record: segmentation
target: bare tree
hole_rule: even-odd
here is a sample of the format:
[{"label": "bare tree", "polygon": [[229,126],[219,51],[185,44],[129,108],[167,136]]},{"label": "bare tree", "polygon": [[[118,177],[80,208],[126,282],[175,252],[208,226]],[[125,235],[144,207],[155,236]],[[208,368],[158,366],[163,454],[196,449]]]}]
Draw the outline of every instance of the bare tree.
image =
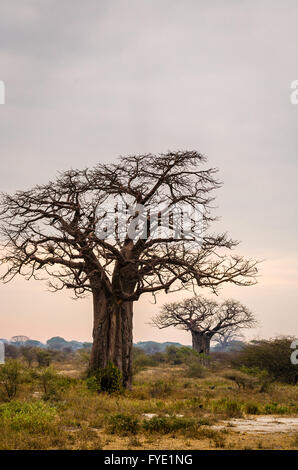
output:
[{"label": "bare tree", "polygon": [[11,342],[13,343],[17,343],[21,345],[24,345],[29,339],[29,337],[22,335],[16,335],[11,338]]},{"label": "bare tree", "polygon": [[[180,151],[157,155],[144,155],[124,157],[117,164],[100,164],[91,169],[66,171],[53,182],[11,195],[3,194],[1,202],[1,235],[3,243],[2,262],[7,269],[1,280],[7,282],[19,274],[27,278],[50,279],[50,286],[53,290],[70,289],[79,297],[87,293],[92,292],[94,317],[93,340],[90,367],[94,369],[105,366],[111,360],[122,372],[124,386],[130,386],[132,374],[132,326],[133,304],[144,293],[172,292],[197,286],[210,288],[215,293],[222,284],[228,282],[244,286],[255,284],[256,262],[229,253],[238,243],[224,234],[215,235],[209,232],[209,226],[214,219],[211,215],[212,191],[220,186],[215,177],[216,169],[201,166],[206,162],[205,157],[194,151]],[[193,208],[201,207],[203,232],[201,240],[186,244],[183,236],[161,235],[158,229],[162,224],[161,211],[153,224],[149,211],[160,204],[168,208],[167,216],[175,233],[171,209],[178,204],[185,204]],[[106,204],[111,196],[124,196],[129,199],[129,206],[134,209],[129,219],[125,236],[120,237],[116,226],[116,235],[112,240],[98,235],[106,230]],[[140,206],[145,207],[147,216],[141,221],[138,216]],[[142,225],[140,233],[132,234],[131,228],[137,224]],[[119,224],[121,220],[115,209],[115,224]]]},{"label": "bare tree", "polygon": [[217,334],[212,338],[213,342],[217,344],[220,348],[222,351],[226,350],[230,343],[238,341],[244,341],[245,338],[243,334],[237,325],[223,332],[220,332]]},{"label": "bare tree", "polygon": [[177,302],[165,304],[162,308],[161,313],[153,319],[153,323],[160,329],[174,326],[191,332],[193,349],[201,354],[209,355],[210,351],[210,341],[214,335],[224,335],[231,331],[238,332],[242,329],[253,327],[256,323],[254,316],[250,310],[239,302],[234,300],[227,300],[221,303],[199,296]]}]

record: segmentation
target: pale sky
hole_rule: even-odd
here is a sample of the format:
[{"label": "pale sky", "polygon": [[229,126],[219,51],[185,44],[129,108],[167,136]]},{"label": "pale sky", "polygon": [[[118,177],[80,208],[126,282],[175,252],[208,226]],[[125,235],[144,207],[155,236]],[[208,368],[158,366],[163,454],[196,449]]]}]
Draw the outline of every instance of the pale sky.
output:
[{"label": "pale sky", "polygon": [[[232,237],[243,241],[236,251],[240,254],[264,260],[258,285],[254,287],[225,287],[220,297],[233,297],[245,303],[257,316],[261,326],[248,333],[248,337],[269,337],[279,334],[297,335],[298,224],[297,219],[298,177],[298,106],[290,103],[290,83],[298,78],[298,5],[296,0],[183,0],[22,0],[0,0],[0,79],[6,84],[6,104],[0,106],[0,190],[14,191],[53,179],[59,170],[92,166],[99,162],[112,162],[120,155],[183,149],[195,149],[208,156],[210,166],[218,167],[223,186],[217,193],[218,230],[227,230]],[[8,285],[1,285],[0,337],[8,338],[19,333],[41,341],[57,334],[67,339],[90,340],[92,327],[91,299],[72,301],[69,292],[50,294],[43,283],[19,279]],[[160,297],[158,305],[152,305],[148,296],[135,305],[134,340],[179,341],[188,345],[191,339],[186,332],[173,329],[158,331],[147,324],[164,301],[173,301],[185,294]]]}]

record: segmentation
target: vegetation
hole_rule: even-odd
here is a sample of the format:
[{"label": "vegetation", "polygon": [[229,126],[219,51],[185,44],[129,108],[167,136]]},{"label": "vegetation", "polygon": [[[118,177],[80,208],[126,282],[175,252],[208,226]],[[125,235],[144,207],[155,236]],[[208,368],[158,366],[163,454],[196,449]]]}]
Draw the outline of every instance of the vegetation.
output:
[{"label": "vegetation", "polygon": [[[262,415],[298,417],[297,386],[283,381],[277,381],[270,376],[270,385],[264,388],[263,384],[270,375],[258,368],[234,366],[241,352],[211,354],[210,367],[202,367],[199,357],[189,348],[176,348],[171,346],[163,353],[156,353],[147,356],[137,348],[133,353],[137,364],[132,391],[121,389],[119,371],[111,364],[96,375],[86,375],[86,360],[81,361],[81,351],[53,358],[51,367],[39,367],[36,360],[29,367],[24,355],[17,359],[8,359],[6,364],[0,367],[0,426],[2,431],[0,435],[0,449],[178,449],[187,448],[191,449],[298,448],[298,440],[295,434],[242,434],[241,439],[230,423],[235,418]],[[190,373],[195,364],[199,367],[196,373]],[[224,423],[224,430],[218,427]]]},{"label": "vegetation", "polygon": [[22,381],[23,377],[23,367],[22,363],[16,360],[10,360],[4,365],[0,366],[0,382],[2,386],[2,390],[6,393],[7,397],[9,400],[15,397],[17,393],[19,386]]},{"label": "vegetation", "polygon": [[[117,163],[107,164],[100,163],[93,168],[66,171],[49,183],[35,186],[31,190],[17,191],[14,195],[2,194],[0,201],[0,232],[2,249],[0,263],[4,268],[0,278],[5,283],[20,275],[28,279],[47,278],[52,290],[72,289],[77,298],[89,293],[93,298],[93,315],[94,321],[92,350],[89,367],[95,371],[105,368],[110,361],[117,366],[121,373],[123,387],[130,388],[132,383],[132,323],[134,304],[145,294],[167,293],[205,287],[216,293],[224,283],[231,283],[241,286],[250,286],[256,283],[257,262],[243,258],[231,251],[239,244],[225,233],[216,234],[211,226],[215,219],[212,202],[214,198],[214,191],[221,185],[216,177],[217,169],[206,166],[206,157],[196,151],[183,150],[156,155],[146,154],[121,157]],[[120,223],[113,227],[109,218],[111,207]],[[60,337],[52,338],[52,345],[63,348],[64,344]],[[195,209],[189,218],[185,206]],[[203,221],[193,223],[198,217],[198,211]],[[29,339],[16,337],[16,342]]]},{"label": "vegetation", "polygon": [[182,300],[177,302],[167,303],[162,307],[161,312],[152,319],[154,325],[161,329],[167,328],[173,326],[190,332],[192,336],[192,345],[194,350],[200,354],[204,354],[202,362],[208,363],[210,351],[210,344],[213,337],[217,339],[222,336],[227,339],[239,335],[244,328],[250,328],[256,325],[256,321],[254,316],[250,310],[239,302],[232,299],[226,300],[220,303],[202,296],[196,295],[195,297]]},{"label": "vegetation", "polygon": [[274,380],[280,381],[285,383],[296,384],[298,379],[298,365],[294,365],[290,362],[289,351],[291,351],[290,346],[294,338],[288,337],[279,337],[271,340],[264,340],[254,341],[244,346],[237,356],[234,362],[235,365],[243,365],[250,369],[253,373],[257,374],[261,371],[266,371],[269,376]]},{"label": "vegetation", "polygon": [[111,393],[116,392],[121,390],[122,386],[122,375],[119,369],[111,362],[109,362],[106,367],[102,369],[92,370],[90,371],[87,383],[90,388],[99,392],[106,392]]}]

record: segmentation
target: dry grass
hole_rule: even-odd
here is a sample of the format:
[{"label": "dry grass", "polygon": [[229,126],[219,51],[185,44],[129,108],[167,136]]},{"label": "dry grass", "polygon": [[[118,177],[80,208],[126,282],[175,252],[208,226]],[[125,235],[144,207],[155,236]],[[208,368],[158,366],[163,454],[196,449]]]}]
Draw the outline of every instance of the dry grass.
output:
[{"label": "dry grass", "polygon": [[[292,434],[259,434],[239,433],[228,427],[220,431],[212,428],[213,424],[232,417],[246,416],[250,412],[262,414],[281,412],[285,415],[297,416],[297,386],[274,384],[268,392],[262,393],[256,390],[243,390],[225,376],[228,370],[215,370],[207,372],[203,378],[186,378],[182,366],[162,366],[141,372],[135,377],[133,390],[111,395],[95,392],[88,389],[84,380],[79,378],[83,373],[83,368],[77,364],[54,364],[59,374],[71,377],[70,383],[51,398],[45,401],[45,407],[40,407],[42,427],[38,426],[30,414],[30,406],[22,408],[22,403],[33,404],[42,398],[40,384],[33,382],[28,382],[22,385],[17,397],[21,411],[6,411],[6,419],[0,409],[0,449],[213,449],[217,448],[230,449],[298,449],[298,437]],[[13,424],[20,417],[15,417],[14,413],[24,413],[18,427]],[[10,405],[3,401],[0,405],[6,410]],[[147,414],[155,414],[151,418]]]}]

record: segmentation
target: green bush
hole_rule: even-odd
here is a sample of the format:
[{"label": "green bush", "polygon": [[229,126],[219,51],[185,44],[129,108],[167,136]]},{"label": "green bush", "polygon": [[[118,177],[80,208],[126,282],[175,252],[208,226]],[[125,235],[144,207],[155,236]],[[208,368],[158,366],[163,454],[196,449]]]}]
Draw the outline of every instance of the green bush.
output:
[{"label": "green bush", "polygon": [[228,417],[242,417],[243,413],[242,412],[242,408],[241,404],[234,400],[232,400],[225,398],[221,398],[223,399],[211,401],[211,405],[213,409],[213,410],[224,414]]},{"label": "green bush", "polygon": [[261,413],[260,409],[258,405],[254,403],[246,403],[244,407],[245,411],[247,414],[256,415]]},{"label": "green bush", "polygon": [[10,400],[16,396],[19,386],[23,382],[24,378],[24,368],[21,362],[17,360],[9,359],[6,364],[0,366],[0,382],[6,394],[8,399]]},{"label": "green bush", "polygon": [[87,384],[88,388],[98,391],[98,392],[103,391],[110,393],[116,392],[121,390],[122,386],[122,375],[119,369],[110,361],[107,366],[103,369],[99,369],[96,371],[90,371],[89,376],[87,379]]},{"label": "green bush", "polygon": [[264,340],[254,341],[244,346],[237,356],[234,362],[239,367],[244,365],[248,368],[256,368],[260,370],[266,371],[269,376],[275,380],[278,381],[295,385],[298,379],[298,366],[291,363],[290,358],[292,351],[290,347],[294,338],[290,337],[279,337],[269,340]]},{"label": "green bush", "polygon": [[55,400],[61,398],[61,393],[67,389],[70,385],[72,383],[73,379],[63,376],[59,374],[51,367],[47,367],[42,369],[35,372],[36,377],[41,383],[44,394],[44,399],[48,400],[49,399]]},{"label": "green bush", "polygon": [[134,434],[138,431],[139,427],[139,422],[138,418],[132,415],[130,415],[122,413],[119,413],[114,415],[110,416],[109,421],[109,431],[113,434],[118,434],[123,435]]},{"label": "green bush", "polygon": [[268,392],[270,388],[273,381],[273,377],[269,374],[267,370],[262,370],[258,367],[254,367],[250,368],[245,366],[242,366],[240,370],[244,372],[246,374],[252,377],[256,380],[257,385],[260,387],[259,391],[262,392]]},{"label": "green bush", "polygon": [[133,348],[133,375],[135,375],[141,371],[144,370],[149,367],[155,367],[159,365],[159,361],[155,359],[155,355],[147,354],[142,350],[139,348]]},{"label": "green bush", "polygon": [[201,378],[205,376],[205,369],[202,365],[199,359],[195,358],[196,359],[192,359],[188,365],[185,375],[190,378]]},{"label": "green bush", "polygon": [[35,352],[37,361],[39,367],[47,367],[49,366],[52,359],[52,353],[44,349],[36,348]]},{"label": "green bush", "polygon": [[3,426],[8,426],[12,429],[18,431],[25,430],[29,432],[37,432],[46,431],[54,420],[56,416],[56,410],[54,407],[47,404],[42,401],[28,402],[23,403],[16,401],[12,401],[7,404],[0,405],[0,421]]},{"label": "green bush", "polygon": [[154,417],[143,421],[143,427],[146,431],[150,432],[154,432],[162,434],[168,434],[176,431],[183,430],[196,429],[198,426],[197,422],[192,418],[178,417]]},{"label": "green bush", "polygon": [[257,379],[249,376],[243,373],[237,372],[238,371],[234,371],[228,373],[224,375],[225,378],[232,381],[236,383],[239,389],[243,388],[244,389],[252,389],[256,387],[257,383]]},{"label": "green bush", "polygon": [[171,345],[166,348],[166,353],[165,351],[167,362],[168,362],[175,365],[188,363],[190,359],[194,357],[198,357],[199,355],[194,351],[190,348],[186,346],[179,347],[172,345]]},{"label": "green bush", "polygon": [[266,404],[264,408],[264,413],[267,414],[286,414],[291,412],[289,408],[290,407],[273,402],[274,403]]},{"label": "green bush", "polygon": [[88,389],[94,391],[100,391],[100,385],[98,379],[95,375],[89,375],[89,377],[87,377],[86,382]]}]

